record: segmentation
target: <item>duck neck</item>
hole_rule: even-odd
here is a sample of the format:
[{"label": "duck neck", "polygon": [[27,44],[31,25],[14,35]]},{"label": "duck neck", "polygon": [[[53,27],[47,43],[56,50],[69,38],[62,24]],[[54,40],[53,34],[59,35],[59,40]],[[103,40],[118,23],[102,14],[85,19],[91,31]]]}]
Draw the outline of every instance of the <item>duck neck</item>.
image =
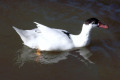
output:
[{"label": "duck neck", "polygon": [[83,24],[82,30],[79,35],[74,35],[73,38],[73,42],[76,48],[77,47],[83,47],[89,44],[90,40],[90,34],[92,27],[89,25],[87,25]]},{"label": "duck neck", "polygon": [[89,38],[92,27],[91,28],[88,24],[87,27],[84,23],[81,31],[79,35],[80,37]]}]

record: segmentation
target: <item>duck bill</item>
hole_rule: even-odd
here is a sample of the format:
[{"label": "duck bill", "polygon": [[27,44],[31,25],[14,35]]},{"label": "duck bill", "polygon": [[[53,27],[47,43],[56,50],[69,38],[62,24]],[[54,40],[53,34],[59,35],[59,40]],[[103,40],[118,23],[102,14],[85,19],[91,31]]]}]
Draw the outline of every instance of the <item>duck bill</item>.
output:
[{"label": "duck bill", "polygon": [[103,24],[99,24],[100,25],[98,27],[106,29],[110,28],[108,26]]}]

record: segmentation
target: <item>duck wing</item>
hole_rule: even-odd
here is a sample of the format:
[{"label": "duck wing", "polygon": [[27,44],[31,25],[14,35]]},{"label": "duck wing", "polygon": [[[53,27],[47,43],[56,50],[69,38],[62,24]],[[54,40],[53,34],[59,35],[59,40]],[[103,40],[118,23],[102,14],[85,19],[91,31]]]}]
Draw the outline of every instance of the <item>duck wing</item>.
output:
[{"label": "duck wing", "polygon": [[38,28],[40,32],[45,33],[43,34],[49,33],[49,35],[52,33],[58,36],[59,34],[59,36],[62,35],[60,36],[64,35],[64,38],[66,35],[69,39],[70,37],[70,33],[68,31],[61,29],[50,28],[37,22],[34,22]]},{"label": "duck wing", "polygon": [[34,22],[38,28],[39,31],[43,33],[51,30],[52,29],[48,27],[37,22]]}]

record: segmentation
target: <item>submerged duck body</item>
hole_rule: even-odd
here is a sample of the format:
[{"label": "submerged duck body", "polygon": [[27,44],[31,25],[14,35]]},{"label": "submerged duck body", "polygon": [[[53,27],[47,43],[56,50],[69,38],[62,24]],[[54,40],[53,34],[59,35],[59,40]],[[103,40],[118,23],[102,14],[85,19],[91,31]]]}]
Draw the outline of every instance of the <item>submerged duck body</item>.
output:
[{"label": "submerged duck body", "polygon": [[36,22],[33,22],[36,24],[37,28],[30,30],[22,30],[15,27],[13,27],[17,33],[18,33],[22,40],[24,44],[25,45],[29,47],[34,49],[38,49],[42,51],[62,51],[69,50],[74,48],[83,47],[89,44],[90,40],[90,33],[93,28],[97,27],[108,28],[108,26],[107,25],[103,25],[98,19],[94,18],[89,18],[91,19],[86,20],[82,27],[82,30],[80,34],[76,35],[70,34],[68,31],[60,29],[51,28],[43,25]]}]

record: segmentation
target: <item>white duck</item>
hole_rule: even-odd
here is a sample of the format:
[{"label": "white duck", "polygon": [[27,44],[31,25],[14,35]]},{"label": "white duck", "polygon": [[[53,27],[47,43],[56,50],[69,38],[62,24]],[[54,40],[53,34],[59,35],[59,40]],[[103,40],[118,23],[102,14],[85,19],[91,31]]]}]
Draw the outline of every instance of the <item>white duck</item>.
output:
[{"label": "white duck", "polygon": [[76,35],[70,34],[68,31],[60,29],[51,28],[43,25],[36,22],[34,22],[37,26],[37,28],[30,30],[22,30],[15,27],[13,27],[19,35],[21,38],[24,44],[25,45],[29,47],[34,49],[38,49],[40,51],[62,51],[69,50],[74,48],[83,47],[89,44],[90,40],[90,33],[93,28],[97,27],[108,28],[108,26],[101,23],[98,19],[94,18],[89,18],[91,19],[86,20],[83,25],[82,28],[82,30],[80,34]]}]

